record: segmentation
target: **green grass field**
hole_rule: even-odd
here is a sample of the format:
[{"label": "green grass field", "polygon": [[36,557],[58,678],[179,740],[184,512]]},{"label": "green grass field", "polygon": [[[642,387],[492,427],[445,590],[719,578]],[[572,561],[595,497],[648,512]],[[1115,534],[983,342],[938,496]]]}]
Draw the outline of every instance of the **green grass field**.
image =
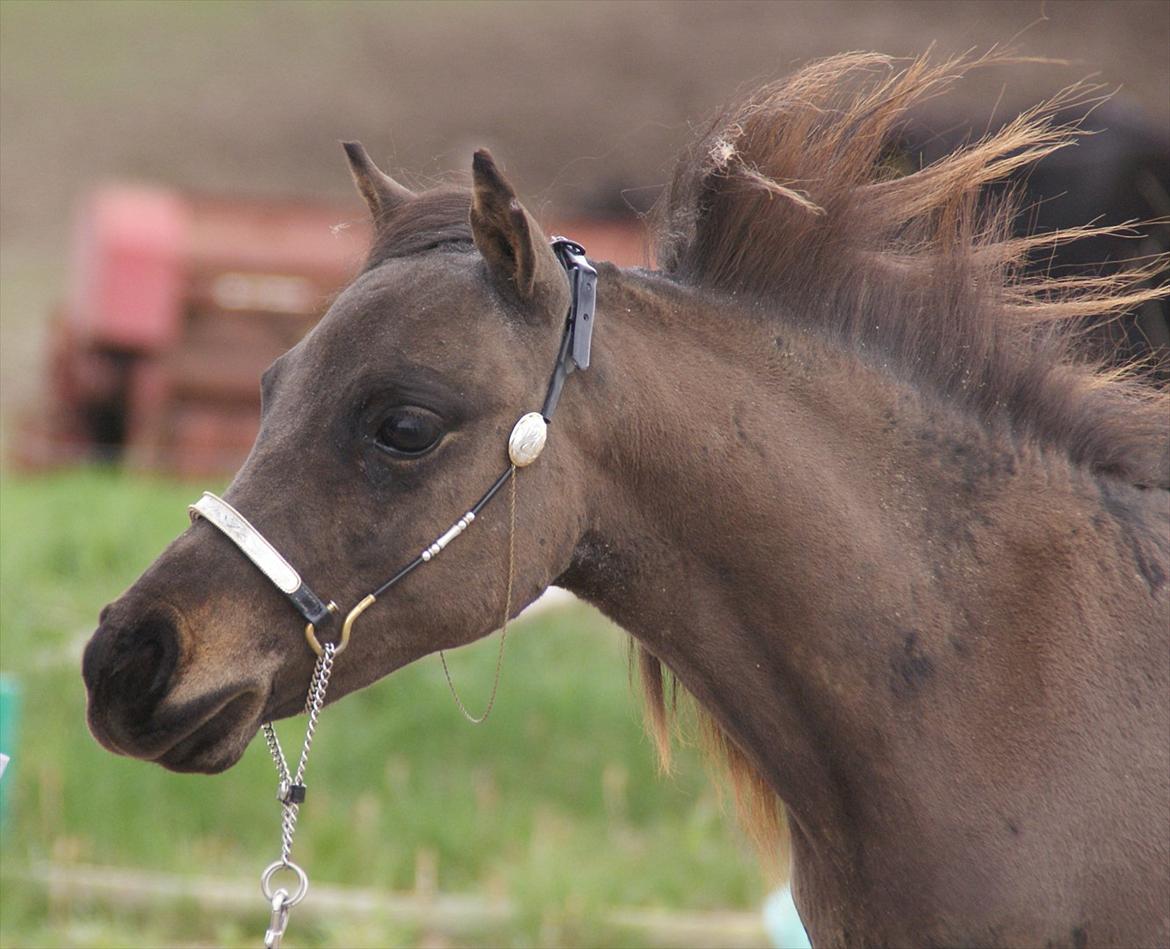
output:
[{"label": "green grass field", "polygon": [[[685,749],[673,778],[659,778],[627,675],[626,638],[592,610],[575,607],[520,623],[509,640],[499,700],[490,722],[477,729],[462,721],[450,698],[436,659],[425,660],[325,711],[318,734],[295,852],[315,882],[401,891],[415,888],[417,867],[435,867],[439,892],[507,896],[520,910],[507,931],[475,934],[468,944],[629,944],[598,921],[606,907],[658,907],[695,911],[756,907],[765,886],[751,853],[691,750]],[[268,917],[257,890],[255,917],[204,914],[174,903],[124,912],[83,900],[51,898],[21,876],[40,864],[89,864],[252,881],[278,851],[279,821],[271,763],[259,738],[238,766],[220,777],[183,776],[104,752],[86,732],[79,656],[101,606],[121,592],[184,525],[193,487],[96,470],[32,479],[7,478],[0,493],[0,671],[18,681],[24,701],[14,764],[3,781],[8,805],[0,861],[0,945],[255,945]],[[429,935],[398,925],[294,916],[289,942],[296,945],[431,944]],[[452,655],[452,670],[474,706],[487,693],[496,645],[494,638]],[[286,748],[299,749],[303,719],[281,726]]]}]

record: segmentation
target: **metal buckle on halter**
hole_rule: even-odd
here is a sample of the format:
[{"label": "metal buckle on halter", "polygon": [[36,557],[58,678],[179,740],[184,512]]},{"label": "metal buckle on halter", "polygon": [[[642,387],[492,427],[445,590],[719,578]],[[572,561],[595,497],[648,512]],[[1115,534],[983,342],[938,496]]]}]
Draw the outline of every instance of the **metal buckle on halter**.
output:
[{"label": "metal buckle on halter", "polygon": [[551,242],[553,250],[562,264],[570,283],[571,301],[568,316],[568,327],[571,338],[571,357],[576,368],[587,369],[590,363],[591,339],[596,300],[597,271],[588,261],[584,247],[564,237],[554,236]]},{"label": "metal buckle on halter", "polygon": [[546,422],[550,422],[557,406],[565,378],[575,369],[587,369],[590,363],[592,331],[596,304],[597,270],[589,263],[582,245],[563,237],[554,236],[550,243],[554,253],[564,269],[568,278],[571,297],[562,342],[541,413]]}]

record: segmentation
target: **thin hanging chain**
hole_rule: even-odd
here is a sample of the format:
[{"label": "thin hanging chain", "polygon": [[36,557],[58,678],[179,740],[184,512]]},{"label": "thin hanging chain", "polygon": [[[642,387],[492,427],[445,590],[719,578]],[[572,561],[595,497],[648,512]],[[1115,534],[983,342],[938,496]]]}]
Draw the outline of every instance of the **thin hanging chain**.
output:
[{"label": "thin hanging chain", "polygon": [[505,645],[509,622],[515,570],[515,540],[516,506],[518,471],[514,464],[510,481],[510,514],[508,556],[508,569],[503,620],[492,688],[484,713],[477,717],[472,715],[460,697],[453,682],[443,651],[439,651],[440,659],[448,687],[462,715],[473,725],[479,725],[487,720],[494,706],[501,676]]},{"label": "thin hanging chain", "polygon": [[[305,794],[304,777],[311,748],[320,713],[323,707],[337,649],[336,644],[329,643],[324,646],[314,670],[304,708],[308,716],[305,739],[295,774],[291,775],[273,723],[265,723],[262,728],[267,746],[277,769],[279,782],[278,794],[282,810],[281,857],[263,872],[260,888],[271,905],[270,923],[265,935],[265,946],[269,949],[279,949],[287,924],[290,909],[304,898],[308,887],[307,874],[290,859],[300,806]],[[271,892],[271,881],[274,874],[281,869],[296,873],[298,886],[292,895],[283,887]]]},{"label": "thin hanging chain", "polygon": [[291,782],[282,748],[275,730],[271,722],[263,723],[262,729],[269,752],[276,765],[278,775],[279,787],[282,789],[288,786]]},{"label": "thin hanging chain", "polygon": [[267,722],[262,726],[268,748],[277,769],[279,781],[279,795],[282,807],[282,838],[281,859],[285,864],[290,862],[291,850],[299,812],[299,801],[289,799],[290,790],[295,787],[303,787],[304,777],[315,732],[333,667],[336,648],[335,644],[326,643],[316,664],[306,700],[305,711],[308,717],[304,742],[295,774],[291,777],[285,757],[273,725]]}]

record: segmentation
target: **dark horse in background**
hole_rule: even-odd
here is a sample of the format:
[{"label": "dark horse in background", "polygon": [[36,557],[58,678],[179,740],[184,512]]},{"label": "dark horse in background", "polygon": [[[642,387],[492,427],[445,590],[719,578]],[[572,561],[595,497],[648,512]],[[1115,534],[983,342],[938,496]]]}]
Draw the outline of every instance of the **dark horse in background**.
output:
[{"label": "dark horse in background", "polygon": [[[681,158],[661,204],[657,272],[600,266],[592,367],[567,385],[546,452],[518,476],[514,611],[556,582],[595,604],[637,638],[652,724],[665,733],[664,666],[697,699],[729,761],[754,828],[767,838],[782,800],[791,836],[795,899],[816,944],[1154,946],[1170,938],[1170,393],[1077,355],[1078,320],[1139,309],[1162,292],[1149,284],[1165,260],[1094,278],[1029,273],[1028,257],[1085,233],[1015,236],[1011,202],[981,200],[981,189],[1068,145],[1072,133],[1052,117],[1076,102],[1076,89],[911,173],[898,174],[886,159],[907,111],[946,88],[970,63],[917,61],[899,71],[885,58],[851,53],[806,67],[722,115]],[[410,193],[350,146],[352,170],[378,228],[367,264],[310,335],[264,373],[262,431],[226,498],[347,610],[386,572],[452,522],[499,471],[513,420],[538,405],[560,340],[569,290],[545,238],[486,152],[475,155],[472,187]],[[187,530],[103,616],[84,658],[91,730],[106,747],[181,771],[217,772],[234,765],[262,722],[300,711],[314,660],[289,603],[202,520]],[[506,574],[507,516],[488,510],[458,546],[370,609],[334,672],[334,699],[426,655],[478,639],[496,627]]]},{"label": "dark horse in background", "polygon": [[[1014,221],[1013,233],[1020,237],[1079,227],[1090,221],[1106,229],[1075,241],[1036,248],[1029,258],[1028,269],[1036,273],[1071,274],[1115,274],[1133,259],[1170,253],[1170,138],[1140,113],[1108,99],[1085,116],[1084,109],[1067,109],[1057,118],[1077,125],[1077,147],[1058,150],[994,186],[993,190],[1014,189],[1020,210]],[[1087,347],[1107,360],[1120,364],[1142,361],[1153,378],[1162,383],[1170,382],[1170,300],[1153,298],[1114,319],[1087,327]],[[929,105],[915,112],[895,141],[891,157],[905,173],[940,159],[994,124],[994,118],[965,116],[962,120]],[[1151,285],[1166,285],[1170,273],[1151,274]],[[1142,221],[1140,229],[1110,232],[1110,228]]]}]

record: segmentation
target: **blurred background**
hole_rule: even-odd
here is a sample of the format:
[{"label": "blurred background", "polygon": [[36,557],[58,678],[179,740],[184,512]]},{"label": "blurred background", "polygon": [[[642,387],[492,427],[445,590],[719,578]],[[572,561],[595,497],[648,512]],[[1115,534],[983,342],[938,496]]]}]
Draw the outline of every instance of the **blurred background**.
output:
[{"label": "blurred background", "polygon": [[[360,138],[383,167],[416,188],[466,173],[473,147],[489,145],[532,210],[606,259],[648,264],[640,220],[690,131],[732,96],[811,58],[853,49],[945,55],[1002,44],[1047,62],[984,69],[962,85],[907,140],[910,162],[1003,120],[1073,81],[1092,76],[1117,94],[1093,119],[1100,132],[1040,194],[1030,223],[1165,216],[1170,126],[1170,6],[1164,2],[1095,2],[463,3],[4,3],[0,4],[0,608],[0,748],[14,759],[0,786],[0,945],[254,945],[267,920],[255,877],[278,849],[278,815],[269,760],[259,745],[233,771],[215,778],[178,776],[103,753],[86,733],[79,656],[101,606],[118,595],[186,524],[185,506],[203,488],[222,488],[254,431],[258,370],[308,328],[362,257],[365,213],[354,196],[338,140]],[[314,878],[314,896],[292,916],[296,945],[768,945],[761,906],[771,886],[693,750],[685,747],[675,775],[659,777],[626,674],[626,637],[582,604],[555,605],[525,620],[510,643],[498,709],[484,729],[469,729],[451,704],[436,663],[425,661],[329,710],[322,722],[296,853]],[[496,647],[489,641],[452,657],[458,681],[487,694]],[[1165,315],[1147,314],[1141,335],[1156,351]],[[284,730],[286,747],[299,745],[299,720]]]}]

